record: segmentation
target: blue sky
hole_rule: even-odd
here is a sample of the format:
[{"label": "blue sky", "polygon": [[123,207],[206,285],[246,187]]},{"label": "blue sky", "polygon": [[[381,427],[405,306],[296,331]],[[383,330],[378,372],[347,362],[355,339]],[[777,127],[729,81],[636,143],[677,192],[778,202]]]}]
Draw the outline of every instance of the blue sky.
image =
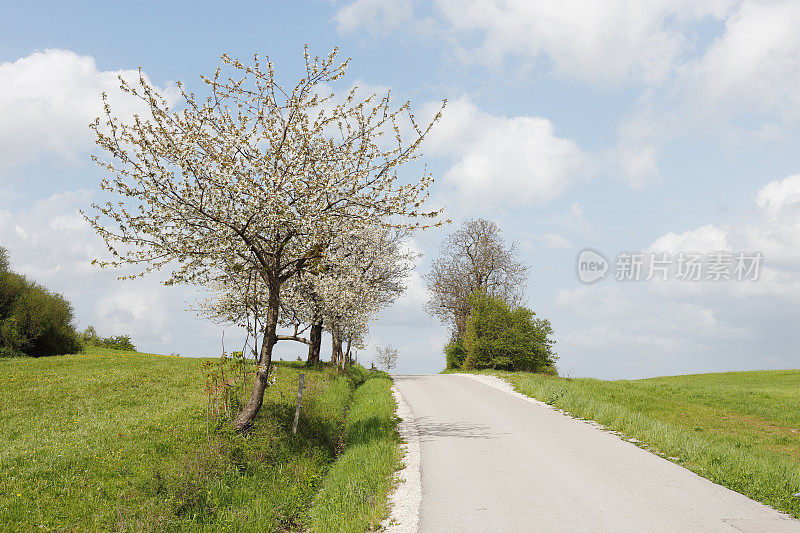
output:
[{"label": "blue sky", "polygon": [[[800,159],[798,147],[800,111],[800,5],[796,2],[701,1],[575,2],[438,0],[431,2],[357,0],[336,2],[231,2],[224,5],[208,2],[62,3],[15,3],[4,8],[0,34],[0,243],[10,248],[14,267],[72,300],[80,327],[91,324],[104,334],[130,333],[142,351],[212,356],[220,351],[222,329],[185,310],[198,292],[193,287],[159,287],[158,276],[124,283],[88,264],[103,248],[76,212],[100,197],[96,188],[101,172],[88,161],[94,148],[87,125],[97,115],[100,90],[116,95],[116,76],[141,67],[154,84],[168,92],[175,80],[201,91],[200,75],[213,72],[222,53],[244,58],[256,53],[271,57],[282,80],[291,85],[301,70],[303,44],[321,56],[337,45],[353,61],[342,89],[354,84],[375,92],[389,87],[398,101],[410,99],[419,117],[432,113],[438,101],[449,99],[444,118],[427,140],[425,161],[437,177],[433,201],[446,206],[454,226],[417,235],[414,242],[425,255],[403,298],[374,322],[362,360],[369,361],[374,345],[391,343],[400,349],[400,372],[433,372],[442,368],[446,331],[421,310],[426,297],[420,278],[445,234],[466,218],[480,216],[497,220],[509,241],[517,241],[533,272],[528,292],[529,307],[554,323],[562,374],[618,378],[736,369],[799,367]],[[619,252],[762,251],[765,260],[759,281],[619,282],[611,278],[586,286],[577,279],[575,263],[580,249],[595,248],[612,260]],[[277,353],[288,360],[303,352],[302,347],[282,342]],[[229,327],[225,344],[235,346],[240,334]],[[122,99],[121,112],[136,111]]]}]

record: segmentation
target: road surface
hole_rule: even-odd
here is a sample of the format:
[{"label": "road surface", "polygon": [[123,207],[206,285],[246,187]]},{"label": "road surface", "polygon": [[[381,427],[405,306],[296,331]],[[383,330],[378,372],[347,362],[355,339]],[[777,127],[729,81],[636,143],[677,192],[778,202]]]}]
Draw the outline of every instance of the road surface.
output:
[{"label": "road surface", "polygon": [[420,437],[422,494],[419,522],[419,532],[471,532],[520,531],[541,532],[743,532],[800,532],[800,521],[791,520],[772,509],[700,477],[691,472],[600,429],[461,375],[398,376],[394,383],[413,412]]}]

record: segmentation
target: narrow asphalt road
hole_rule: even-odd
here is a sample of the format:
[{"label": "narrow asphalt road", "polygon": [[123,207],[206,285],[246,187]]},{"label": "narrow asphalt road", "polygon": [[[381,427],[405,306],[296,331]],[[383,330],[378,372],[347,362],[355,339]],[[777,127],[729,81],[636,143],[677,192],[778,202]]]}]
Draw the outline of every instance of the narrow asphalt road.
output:
[{"label": "narrow asphalt road", "polygon": [[689,471],[602,430],[466,377],[458,375],[397,376],[396,386],[412,410],[420,436],[422,493],[419,532],[485,532],[508,531],[533,532],[769,532],[800,531],[800,521],[790,520],[770,508],[702,478]]}]

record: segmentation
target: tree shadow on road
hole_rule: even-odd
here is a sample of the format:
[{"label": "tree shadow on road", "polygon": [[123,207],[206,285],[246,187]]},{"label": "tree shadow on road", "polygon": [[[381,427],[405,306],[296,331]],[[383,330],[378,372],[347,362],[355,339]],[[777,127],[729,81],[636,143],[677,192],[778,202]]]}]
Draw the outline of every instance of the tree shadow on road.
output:
[{"label": "tree shadow on road", "polygon": [[436,437],[468,438],[479,439],[493,439],[506,434],[501,432],[491,431],[489,427],[481,424],[477,424],[453,422],[438,422],[433,420],[428,417],[420,417],[415,420],[417,428],[421,441],[429,441]]}]

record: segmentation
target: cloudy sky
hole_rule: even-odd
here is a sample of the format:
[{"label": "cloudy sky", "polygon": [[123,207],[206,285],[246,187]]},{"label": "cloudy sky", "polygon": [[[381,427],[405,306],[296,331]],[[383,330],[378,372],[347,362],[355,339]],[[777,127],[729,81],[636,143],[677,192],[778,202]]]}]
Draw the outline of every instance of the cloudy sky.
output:
[{"label": "cloudy sky", "polygon": [[[246,59],[255,52],[272,58],[280,78],[292,85],[300,74],[304,42],[319,56],[338,45],[353,61],[343,88],[355,84],[374,91],[389,88],[398,100],[411,100],[418,117],[430,116],[443,98],[449,100],[444,117],[425,145],[426,162],[437,178],[433,201],[445,205],[455,225],[475,215],[496,220],[533,270],[527,300],[537,314],[553,321],[562,375],[624,378],[721,370],[800,367],[800,31],[800,3],[714,0],[592,1],[481,0],[266,2],[208,2],[42,3],[7,4],[0,22],[0,244],[10,249],[14,268],[66,296],[74,304],[80,328],[92,323],[102,335],[129,333],[143,352],[218,355],[224,330],[187,310],[199,291],[194,287],[162,287],[157,276],[124,283],[89,264],[104,248],[77,212],[102,197],[96,188],[102,173],[88,160],[95,147],[87,126],[100,111],[100,91],[108,91],[117,111],[132,114],[137,108],[119,95],[117,76],[130,76],[139,67],[170,98],[177,80],[201,91],[200,75],[213,72],[222,53]],[[404,296],[374,324],[361,361],[371,359],[373,345],[391,343],[400,349],[400,372],[436,372],[444,366],[441,349],[448,332],[421,310],[427,295],[420,278],[450,227],[417,235],[415,241],[424,257]],[[763,254],[758,280],[615,280],[615,265],[618,254],[714,252]],[[586,247],[600,252],[611,263],[606,279],[583,285],[576,273],[576,257]],[[303,348],[282,342],[278,356],[293,359]],[[224,335],[229,349],[240,340],[240,333],[229,327]]]}]

